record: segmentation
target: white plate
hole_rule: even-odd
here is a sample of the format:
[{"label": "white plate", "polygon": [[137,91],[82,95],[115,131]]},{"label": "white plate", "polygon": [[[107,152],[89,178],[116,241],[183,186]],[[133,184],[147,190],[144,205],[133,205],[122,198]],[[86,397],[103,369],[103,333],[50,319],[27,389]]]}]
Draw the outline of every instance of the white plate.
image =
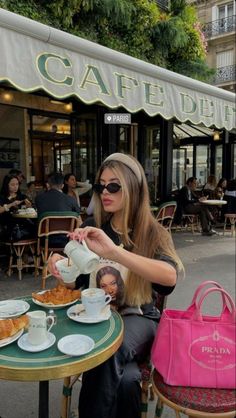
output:
[{"label": "white plate", "polygon": [[[70,306],[78,301],[80,299],[76,299],[68,303],[64,304],[59,304],[55,305],[51,303],[44,303],[37,300],[33,298],[32,297],[32,301],[36,304],[43,307],[50,309],[56,309],[63,308],[69,306]],[[44,291],[38,292],[38,294],[42,294],[46,292],[46,290]]]},{"label": "white plate", "polygon": [[82,304],[78,304],[73,306],[67,310],[67,316],[71,319],[77,322],[84,323],[98,323],[109,319],[111,315],[110,305],[106,305],[106,306],[98,316],[88,316],[84,310],[84,308]]},{"label": "white plate", "polygon": [[21,330],[17,332],[17,333],[10,337],[3,339],[0,340],[0,348],[12,343],[13,342],[17,340],[22,334],[24,330],[25,329],[21,329]]},{"label": "white plate", "polygon": [[0,302],[0,318],[8,318],[20,316],[29,310],[30,306],[26,301],[22,300],[5,300]]},{"label": "white plate", "polygon": [[56,339],[55,335],[50,332],[48,332],[48,338],[46,342],[42,344],[38,345],[32,345],[32,344],[28,342],[28,333],[23,334],[19,339],[17,342],[18,345],[22,350],[30,352],[39,352],[44,350],[50,347],[55,343]]},{"label": "white plate", "polygon": [[95,343],[93,339],[87,336],[79,334],[72,334],[74,335],[69,335],[64,337],[59,340],[57,346],[59,351],[63,353],[72,356],[78,356],[83,355],[90,352],[94,347]]}]

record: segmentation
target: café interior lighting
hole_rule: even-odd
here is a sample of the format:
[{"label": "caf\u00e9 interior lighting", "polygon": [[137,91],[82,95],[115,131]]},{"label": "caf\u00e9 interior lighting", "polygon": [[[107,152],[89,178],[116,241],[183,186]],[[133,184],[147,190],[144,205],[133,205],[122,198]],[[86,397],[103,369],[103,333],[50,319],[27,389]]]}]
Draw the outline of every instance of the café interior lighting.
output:
[{"label": "caf\u00e9 interior lighting", "polygon": [[58,105],[64,105],[64,102],[62,102],[58,100],[50,99],[50,103]]},{"label": "caf\u00e9 interior lighting", "polygon": [[71,112],[72,110],[72,103],[68,103],[64,104],[64,106],[65,110]]},{"label": "caf\u00e9 interior lighting", "polygon": [[2,94],[2,96],[3,100],[7,102],[11,102],[13,99],[13,94],[7,91],[4,91]]},{"label": "caf\u00e9 interior lighting", "polygon": [[214,131],[213,136],[214,141],[216,141],[220,140],[220,132],[218,131]]}]

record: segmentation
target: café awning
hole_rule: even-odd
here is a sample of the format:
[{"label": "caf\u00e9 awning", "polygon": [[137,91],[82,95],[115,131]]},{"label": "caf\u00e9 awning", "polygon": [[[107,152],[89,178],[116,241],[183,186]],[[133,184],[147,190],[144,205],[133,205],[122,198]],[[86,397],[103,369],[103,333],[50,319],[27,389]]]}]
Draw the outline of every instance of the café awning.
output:
[{"label": "caf\u00e9 awning", "polygon": [[122,107],[129,112],[133,113],[143,110],[150,116],[159,115],[166,119],[176,118],[181,122],[189,121],[196,125],[201,123],[208,127],[213,126],[219,129],[224,128],[231,131],[235,126],[236,113],[235,100],[235,94],[164,69],[83,39],[2,9],[0,9],[0,82],[7,83],[24,92],[34,92],[40,90],[58,99],[66,99],[72,96],[77,98],[86,104],[101,103],[111,109]]}]

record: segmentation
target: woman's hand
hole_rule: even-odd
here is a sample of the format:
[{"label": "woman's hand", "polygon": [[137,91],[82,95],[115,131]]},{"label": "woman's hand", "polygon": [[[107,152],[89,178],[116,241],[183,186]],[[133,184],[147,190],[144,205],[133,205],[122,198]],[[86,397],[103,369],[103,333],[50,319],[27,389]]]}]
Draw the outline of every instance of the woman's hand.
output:
[{"label": "woman's hand", "polygon": [[54,254],[48,258],[48,269],[52,275],[56,277],[59,280],[60,284],[64,284],[64,283],[60,274],[56,267],[56,261],[66,258],[56,253]]},{"label": "woman's hand", "polygon": [[12,202],[13,203],[8,204],[9,208],[11,207],[15,207],[19,206],[22,202],[21,200],[16,200]]},{"label": "woman's hand", "polygon": [[31,201],[26,198],[24,201],[25,204],[27,208],[28,208],[32,207],[32,203],[30,202]]},{"label": "woman's hand", "polygon": [[86,243],[89,249],[94,252],[98,255],[104,258],[112,259],[114,258],[117,247],[109,237],[105,233],[105,232],[100,229],[93,227],[88,226],[84,228],[76,228],[73,233],[69,233],[69,237],[76,240],[81,241],[85,240]]},{"label": "woman's hand", "polygon": [[207,200],[209,196],[207,195],[208,196],[203,196],[199,198],[199,202],[202,202]]}]

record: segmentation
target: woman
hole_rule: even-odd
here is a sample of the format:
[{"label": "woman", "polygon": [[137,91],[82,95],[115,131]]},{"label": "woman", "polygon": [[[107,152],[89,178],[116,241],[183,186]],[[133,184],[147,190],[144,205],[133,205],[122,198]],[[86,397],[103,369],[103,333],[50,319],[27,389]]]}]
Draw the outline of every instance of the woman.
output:
[{"label": "woman", "polygon": [[215,190],[215,198],[218,199],[223,199],[225,191],[227,186],[227,182],[226,178],[221,178],[218,183]]},{"label": "woman", "polygon": [[69,173],[65,175],[64,179],[64,183],[63,192],[75,198],[80,208],[80,200],[79,196],[85,193],[91,189],[92,185],[87,182],[77,182],[75,175],[73,173]]},{"label": "woman", "polygon": [[[141,408],[140,371],[138,367],[138,362],[145,359],[150,350],[156,330],[158,314],[155,310],[153,296],[153,290],[166,295],[171,293],[175,286],[177,278],[177,271],[183,267],[176,254],[171,237],[167,231],[155,220],[150,210],[148,188],[146,179],[143,169],[137,160],[130,156],[118,153],[109,156],[104,162],[99,169],[94,187],[94,220],[87,219],[82,228],[76,229],[71,235],[71,239],[85,240],[89,248],[100,256],[103,262],[109,260],[126,268],[127,274],[125,285],[124,305],[118,311],[123,312],[124,328],[124,338],[122,346],[111,358],[99,366],[83,374],[83,382],[79,402],[79,418],[141,418]],[[49,262],[49,268],[52,274],[59,278],[55,263],[60,256],[54,254]],[[132,308],[132,314],[126,315],[127,307]],[[80,282],[78,277],[76,287]]]},{"label": "woman", "polygon": [[216,176],[214,175],[209,175],[207,179],[207,183],[204,185],[203,190],[203,195],[209,197],[209,199],[213,199],[214,197],[214,195],[217,184]]},{"label": "woman", "polygon": [[[0,222],[2,226],[2,236],[9,239],[11,237],[14,227],[20,222],[12,216],[12,213],[23,205],[27,207],[31,207],[31,202],[27,199],[26,195],[22,194],[19,189],[19,182],[18,178],[14,175],[9,175],[9,174],[4,177],[0,197]],[[24,224],[28,225],[28,223],[23,221]]]}]

